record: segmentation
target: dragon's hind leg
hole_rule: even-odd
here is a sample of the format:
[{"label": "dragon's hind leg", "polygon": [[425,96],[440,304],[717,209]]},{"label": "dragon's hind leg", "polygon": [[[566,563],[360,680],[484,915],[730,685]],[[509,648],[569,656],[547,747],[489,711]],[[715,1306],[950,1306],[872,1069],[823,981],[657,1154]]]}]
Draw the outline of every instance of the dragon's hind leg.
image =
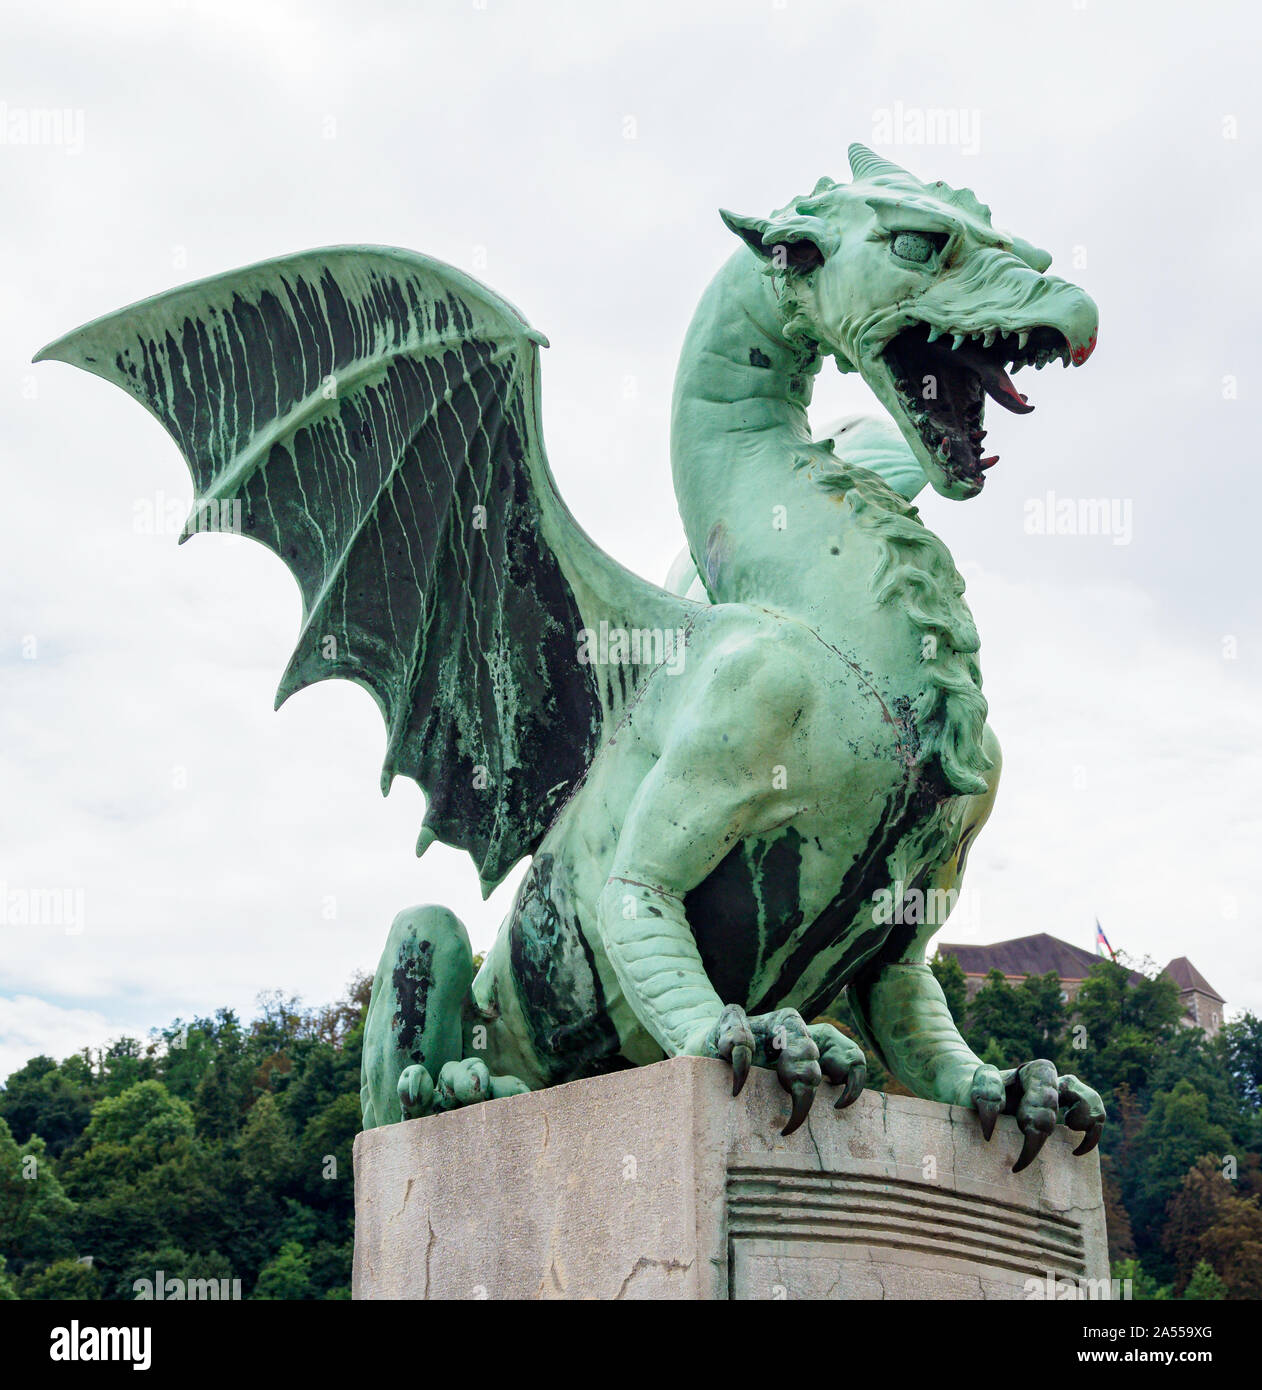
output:
[{"label": "dragon's hind leg", "polygon": [[492,1077],[483,1060],[464,1057],[464,1027],[471,1006],[470,989],[474,974],[471,944],[462,922],[445,907],[426,905],[405,910],[395,919],[375,977],[364,1030],[361,1087],[361,1105],[364,1129],[529,1089],[514,1077]]}]

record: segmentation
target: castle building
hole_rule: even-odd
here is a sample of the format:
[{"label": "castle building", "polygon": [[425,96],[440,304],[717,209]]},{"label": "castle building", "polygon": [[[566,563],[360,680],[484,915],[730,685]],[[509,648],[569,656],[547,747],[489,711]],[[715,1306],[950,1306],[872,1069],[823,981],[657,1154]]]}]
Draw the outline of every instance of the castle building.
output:
[{"label": "castle building", "polygon": [[[966,995],[970,1002],[993,969],[1000,971],[1010,985],[1018,985],[1029,975],[1041,976],[1054,972],[1061,980],[1062,998],[1070,1009],[1097,958],[1092,952],[1043,932],[985,945],[938,943],[938,954],[955,956],[965,975]],[[1175,982],[1184,1011],[1183,1026],[1200,1027],[1211,1037],[1221,1029],[1224,1020],[1225,1002],[1186,956],[1172,960],[1161,973]],[[1133,982],[1143,977],[1131,970]]]},{"label": "castle building", "polygon": [[1180,1001],[1184,1006],[1185,1016],[1190,1019],[1192,1025],[1200,1027],[1209,1035],[1217,1034],[1224,1021],[1225,1001],[1209,984],[1187,957],[1178,957],[1168,964],[1163,973],[1174,980],[1180,991]]}]

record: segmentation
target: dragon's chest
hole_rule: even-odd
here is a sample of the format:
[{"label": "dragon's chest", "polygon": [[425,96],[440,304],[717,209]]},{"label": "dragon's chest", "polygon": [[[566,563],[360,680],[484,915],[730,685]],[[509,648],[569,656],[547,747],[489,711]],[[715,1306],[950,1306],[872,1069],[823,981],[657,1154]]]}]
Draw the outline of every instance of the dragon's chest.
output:
[{"label": "dragon's chest", "polygon": [[750,837],[735,847],[686,901],[687,915],[710,978],[723,999],[742,1002],[754,1013],[792,1005],[809,1018],[825,1010],[862,965],[884,948],[901,920],[888,910],[892,896],[901,896],[908,886],[925,880],[954,851],[953,820],[936,799],[914,793],[888,797],[866,817],[858,815],[832,825],[788,826],[767,838]]}]

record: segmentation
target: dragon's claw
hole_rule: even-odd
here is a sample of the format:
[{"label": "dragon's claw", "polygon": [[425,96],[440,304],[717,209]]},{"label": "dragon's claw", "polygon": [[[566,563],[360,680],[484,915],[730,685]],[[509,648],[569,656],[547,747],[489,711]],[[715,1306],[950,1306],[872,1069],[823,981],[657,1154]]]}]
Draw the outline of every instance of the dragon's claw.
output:
[{"label": "dragon's claw", "polygon": [[732,1048],[731,1062],[733,1073],[733,1082],[732,1093],[733,1097],[738,1096],[745,1085],[752,1063],[752,1047],[741,1042]]},{"label": "dragon's claw", "polygon": [[862,1092],[866,1084],[866,1064],[858,1061],[851,1069],[849,1075],[844,1084],[842,1094],[835,1103],[834,1108],[839,1110],[846,1108],[854,1102]]},{"label": "dragon's claw", "polygon": [[813,1104],[816,1087],[808,1081],[794,1081],[786,1088],[790,1093],[792,1104],[790,1117],[780,1132],[782,1136],[788,1136],[798,1129],[805,1120]]},{"label": "dragon's claw", "polygon": [[431,1076],[425,1067],[419,1064],[414,1064],[407,1067],[400,1073],[397,1084],[397,1092],[404,1120],[417,1118],[429,1112],[434,1094],[434,1084]]},{"label": "dragon's claw", "polygon": [[704,1038],[701,1051],[705,1055],[728,1061],[733,1071],[733,1097],[739,1095],[746,1082],[756,1049],[756,1040],[744,1011],[739,1005],[729,1004],[723,1010]]},{"label": "dragon's claw", "polygon": [[1082,1156],[1092,1151],[1099,1144],[1106,1115],[1104,1106],[1098,1094],[1071,1073],[1058,1078],[1059,1105],[1065,1110],[1064,1122],[1071,1131],[1083,1133],[1083,1138],[1074,1151],[1075,1156]]},{"label": "dragon's claw", "polygon": [[441,1069],[434,1089],[433,1110],[443,1111],[455,1109],[485,1101],[527,1092],[530,1088],[518,1078],[510,1075],[493,1075],[485,1063],[476,1057],[446,1062]]},{"label": "dragon's claw", "polygon": [[862,1092],[866,1084],[867,1074],[865,1058],[861,1047],[832,1024],[826,1023],[815,1023],[808,1026],[807,1031],[819,1050],[819,1061],[823,1076],[829,1082],[842,1088],[842,1093],[834,1105],[834,1109],[844,1109],[853,1103]]},{"label": "dragon's claw", "polygon": [[785,1136],[794,1132],[806,1120],[824,1074],[821,1064],[821,1050],[797,1010],[783,1009],[751,1020],[751,1026],[760,1043],[761,1055],[764,1064],[774,1068],[782,1088],[790,1095],[792,1102],[790,1117],[780,1133]]},{"label": "dragon's claw", "polygon": [[973,1075],[970,1099],[978,1114],[983,1137],[989,1142],[999,1114],[1015,1115],[1024,1139],[1012,1172],[1019,1173],[1031,1164],[1056,1126],[1059,1111],[1064,1109],[1067,1128],[1084,1133],[1075,1155],[1087,1154],[1098,1144],[1106,1115],[1100,1096],[1072,1075],[1059,1076],[1053,1062],[1041,1058],[1004,1072],[984,1063]]},{"label": "dragon's claw", "polygon": [[833,1025],[824,1023],[807,1025],[796,1010],[784,1009],[750,1019],[739,1005],[725,1005],[717,1020],[685,1047],[685,1051],[729,1061],[733,1071],[733,1096],[740,1094],[753,1064],[774,1069],[781,1086],[791,1098],[790,1115],[781,1133],[788,1136],[804,1123],[823,1079],[842,1089],[834,1108],[842,1109],[856,1101],[866,1082],[866,1067],[862,1048]]},{"label": "dragon's claw", "polygon": [[970,1100],[978,1114],[983,1137],[988,1143],[993,1134],[998,1117],[1005,1110],[1006,1090],[998,1068],[983,1063],[973,1075]]}]

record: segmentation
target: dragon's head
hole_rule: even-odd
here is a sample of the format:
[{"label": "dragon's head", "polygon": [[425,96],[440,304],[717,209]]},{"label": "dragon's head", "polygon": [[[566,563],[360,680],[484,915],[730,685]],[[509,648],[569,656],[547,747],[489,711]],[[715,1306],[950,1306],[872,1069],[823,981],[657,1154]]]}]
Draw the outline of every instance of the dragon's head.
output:
[{"label": "dragon's head", "polygon": [[766,263],[784,308],[786,337],[814,344],[834,357],[842,371],[858,370],[891,414],[937,492],[952,498],[976,496],[996,458],[982,457],[983,407],[986,395],[1016,414],[1032,410],[1008,374],[1031,364],[1038,368],[1053,360],[1081,365],[1095,348],[1098,318],[1094,302],[1078,287],[1046,273],[1050,255],[991,226],[990,211],[968,190],[924,182],[858,144],[849,150],[853,181],[842,185],[823,178],[811,192],[765,220],[722,213],[723,219]]}]

